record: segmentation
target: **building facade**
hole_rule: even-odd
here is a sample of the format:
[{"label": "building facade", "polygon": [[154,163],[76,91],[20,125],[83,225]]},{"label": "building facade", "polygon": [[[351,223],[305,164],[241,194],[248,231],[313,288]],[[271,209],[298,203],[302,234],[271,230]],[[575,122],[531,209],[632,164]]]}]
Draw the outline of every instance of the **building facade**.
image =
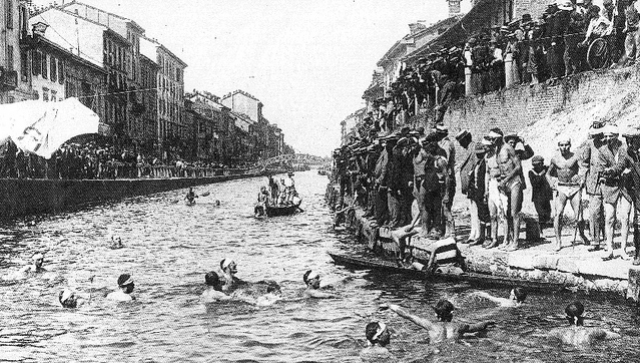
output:
[{"label": "building facade", "polygon": [[184,108],[184,71],[188,64],[184,62],[163,45],[153,39],[142,37],[140,40],[141,54],[155,61],[158,66],[157,79],[157,111],[158,119],[157,128],[158,146],[159,150],[166,154],[168,152],[177,153],[180,146],[179,140],[188,136],[189,131],[186,123],[183,118]]},{"label": "building facade", "polygon": [[30,88],[29,77],[23,77],[29,67],[27,53],[22,51],[20,44],[22,39],[27,36],[28,22],[28,13],[25,3],[18,0],[3,0],[0,9],[0,21],[2,21],[2,37],[0,37],[0,103],[12,103],[32,99],[33,94]]}]

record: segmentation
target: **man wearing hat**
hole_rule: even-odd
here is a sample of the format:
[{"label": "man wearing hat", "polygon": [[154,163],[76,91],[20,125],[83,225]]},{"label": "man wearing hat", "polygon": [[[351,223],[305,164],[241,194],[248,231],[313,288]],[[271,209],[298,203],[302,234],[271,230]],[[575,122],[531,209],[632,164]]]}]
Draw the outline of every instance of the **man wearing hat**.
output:
[{"label": "man wearing hat", "polygon": [[552,190],[547,179],[547,175],[548,167],[544,165],[544,159],[541,155],[536,155],[531,159],[532,167],[528,174],[531,186],[532,186],[532,201],[536,210],[540,224],[544,224],[549,222],[551,217],[551,206],[550,202],[553,198]]},{"label": "man wearing hat", "polygon": [[453,199],[455,195],[456,188],[455,173],[456,158],[455,147],[452,140],[448,136],[448,128],[443,125],[436,125],[435,132],[439,140],[438,145],[445,151],[449,173],[449,182],[448,184],[449,190],[447,194],[448,198],[443,201],[444,208],[443,213],[443,221],[446,227],[445,232],[445,237],[455,237],[455,225],[452,213],[452,209]]},{"label": "man wearing hat", "polygon": [[[600,176],[601,183],[600,184],[604,204],[605,216],[605,226],[606,248],[605,255],[602,259],[606,261],[614,258],[614,250],[613,243],[616,213],[616,206],[622,192],[621,183],[621,178],[622,174],[620,169],[616,167],[620,159],[623,159],[627,154],[626,148],[618,138],[619,134],[617,127],[610,124],[603,128],[603,137],[605,144],[598,149],[600,161],[603,167],[603,170]],[[625,253],[620,256],[626,258]]]},{"label": "man wearing hat", "polygon": [[[505,228],[505,242],[502,246],[508,251],[515,251],[520,247],[518,242],[520,227],[523,190],[521,175],[521,163],[513,148],[508,144],[504,143],[503,138],[503,133],[499,128],[495,128],[490,131],[490,135],[493,145],[493,153],[495,156],[495,160],[491,162],[487,161],[487,172],[490,178],[489,182],[497,183],[497,190],[507,196],[508,202],[507,228]],[[497,246],[497,227],[498,209],[500,205],[496,204],[497,199],[494,197],[492,216],[492,235],[493,239],[492,244],[486,247],[491,248]],[[490,201],[489,205],[491,210],[492,203]],[[511,237],[509,231],[513,232]],[[508,240],[510,235],[511,240]]]},{"label": "man wearing hat", "polygon": [[[614,173],[621,173],[623,177],[621,182],[623,186],[623,197],[620,204],[620,212],[623,216],[627,216],[631,213],[632,202],[634,207],[633,214],[633,239],[635,250],[635,257],[633,263],[636,266],[640,265],[640,173],[640,129],[636,127],[627,130],[623,135],[626,139],[627,143],[627,154],[623,160],[619,160],[615,167]],[[627,255],[627,229],[623,228],[622,233],[622,256]]]},{"label": "man wearing hat", "polygon": [[[460,168],[461,193],[468,197],[469,181],[477,163],[475,149],[476,143],[472,141],[472,135],[466,130],[462,130],[456,135],[456,139],[460,145],[465,151]],[[471,230],[467,243],[475,242],[476,241],[479,229],[479,223],[477,211],[477,207],[473,206],[474,202],[469,198],[470,204]]]},{"label": "man wearing hat", "polygon": [[587,172],[585,180],[585,189],[589,199],[589,224],[590,234],[592,241],[590,242],[591,250],[596,250],[600,249],[600,239],[602,227],[602,216],[603,200],[601,188],[600,174],[603,170],[603,166],[599,154],[599,149],[604,145],[602,129],[604,126],[604,122],[594,121],[589,130],[589,139],[580,147],[583,153],[580,167]]},{"label": "man wearing hat", "polygon": [[558,140],[558,153],[551,159],[547,176],[550,178],[553,189],[556,192],[555,207],[556,214],[554,220],[554,228],[556,240],[554,250],[557,251],[561,250],[562,217],[567,201],[569,201],[577,221],[581,236],[585,237],[582,228],[582,224],[580,220],[581,202],[582,188],[585,172],[580,172],[579,155],[575,154],[570,150],[571,146],[571,139],[567,136],[561,136]]},{"label": "man wearing hat", "polygon": [[441,137],[435,133],[428,134],[423,142],[423,147],[426,154],[424,181],[423,183],[425,190],[425,211],[426,217],[423,222],[429,231],[430,238],[435,239],[439,239],[442,235],[442,211],[446,208],[445,204],[450,200],[450,180],[451,174],[448,167],[447,159],[441,153],[441,149],[437,144]]}]

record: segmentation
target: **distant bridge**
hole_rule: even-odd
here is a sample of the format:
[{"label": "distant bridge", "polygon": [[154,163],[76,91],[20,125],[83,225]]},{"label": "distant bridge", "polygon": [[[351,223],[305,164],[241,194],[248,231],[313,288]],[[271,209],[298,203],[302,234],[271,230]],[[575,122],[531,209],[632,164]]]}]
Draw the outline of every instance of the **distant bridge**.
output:
[{"label": "distant bridge", "polygon": [[293,164],[291,165],[297,164],[318,165],[326,164],[331,162],[331,160],[326,158],[308,154],[283,154],[267,159],[258,162],[262,165],[267,165],[284,163]]}]

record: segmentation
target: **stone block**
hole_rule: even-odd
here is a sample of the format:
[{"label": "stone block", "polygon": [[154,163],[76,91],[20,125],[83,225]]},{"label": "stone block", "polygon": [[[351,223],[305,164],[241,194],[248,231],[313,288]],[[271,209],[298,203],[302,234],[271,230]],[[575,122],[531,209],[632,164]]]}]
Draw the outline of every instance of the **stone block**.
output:
[{"label": "stone block", "polygon": [[611,279],[605,278],[601,279],[598,279],[594,280],[594,286],[595,284],[597,290],[606,292],[607,291],[617,291],[617,285],[618,285],[617,281]]},{"label": "stone block", "polygon": [[559,271],[574,274],[578,274],[579,270],[577,265],[575,261],[569,258],[562,258],[562,257],[557,260],[557,265],[556,269]]},{"label": "stone block", "polygon": [[533,264],[534,268],[544,270],[556,270],[558,261],[558,256],[550,255],[538,255],[533,257]]},{"label": "stone block", "polygon": [[581,275],[587,275],[601,277],[605,277],[613,279],[625,280],[628,279],[629,263],[619,260],[620,259],[607,262],[604,262],[598,259],[591,259],[587,260],[580,260],[575,262]]},{"label": "stone block", "polygon": [[534,268],[533,259],[531,255],[522,253],[512,253],[507,256],[507,262],[508,266],[515,268],[527,270],[533,270]]}]

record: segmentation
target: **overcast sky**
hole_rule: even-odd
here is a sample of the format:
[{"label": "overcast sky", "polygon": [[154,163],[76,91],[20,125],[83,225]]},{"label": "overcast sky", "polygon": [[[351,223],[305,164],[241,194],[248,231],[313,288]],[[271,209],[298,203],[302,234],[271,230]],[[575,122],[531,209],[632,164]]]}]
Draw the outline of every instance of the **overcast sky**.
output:
[{"label": "overcast sky", "polygon": [[407,24],[421,20],[431,23],[447,17],[447,4],[445,0],[196,0],[189,1],[148,0],[83,0],[87,4],[133,19],[145,29],[148,36],[156,38],[188,64],[185,74],[185,90],[206,90],[220,96],[239,88],[248,92],[263,102],[265,118],[283,128],[285,141],[298,152],[326,156],[339,145],[340,121],[354,111],[364,106],[362,94],[369,84],[376,63],[394,43],[409,32]]}]

